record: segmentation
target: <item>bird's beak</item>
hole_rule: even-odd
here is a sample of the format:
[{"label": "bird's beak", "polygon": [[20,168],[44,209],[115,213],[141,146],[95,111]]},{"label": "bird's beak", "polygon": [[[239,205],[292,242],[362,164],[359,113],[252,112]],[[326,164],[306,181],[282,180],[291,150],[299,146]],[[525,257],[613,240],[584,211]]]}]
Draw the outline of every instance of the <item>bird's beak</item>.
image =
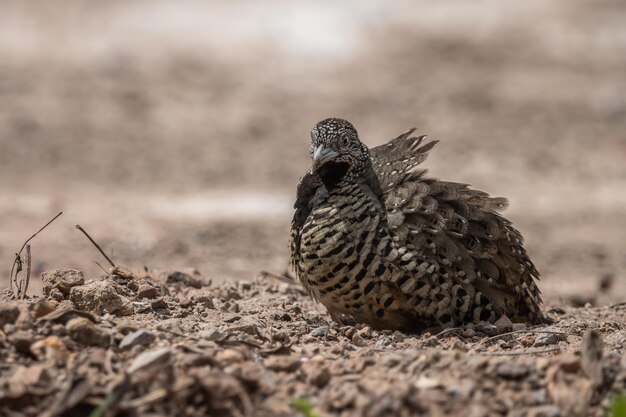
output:
[{"label": "bird's beak", "polygon": [[322,166],[326,163],[334,159],[340,155],[340,153],[334,150],[323,145],[320,145],[314,149],[313,156],[313,171],[316,171]]}]

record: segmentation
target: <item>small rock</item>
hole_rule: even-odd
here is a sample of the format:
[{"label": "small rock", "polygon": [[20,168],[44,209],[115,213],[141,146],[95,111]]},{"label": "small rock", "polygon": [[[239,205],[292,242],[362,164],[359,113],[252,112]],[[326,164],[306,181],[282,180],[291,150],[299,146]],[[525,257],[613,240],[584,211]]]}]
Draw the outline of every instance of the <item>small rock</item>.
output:
[{"label": "small rock", "polygon": [[546,333],[539,333],[534,342],[533,346],[537,347],[541,347],[556,344],[560,341],[564,341],[567,340],[567,336],[562,334]]},{"label": "small rock", "polygon": [[466,338],[472,338],[476,336],[476,335],[475,331],[471,328],[465,328],[467,329],[463,329],[461,335]]},{"label": "small rock", "polygon": [[363,338],[364,339],[368,339],[372,338],[372,331],[371,327],[367,326],[358,331],[357,334]]},{"label": "small rock", "polygon": [[493,323],[496,327],[499,333],[503,333],[511,331],[513,323],[512,322],[504,313],[498,320]]},{"label": "small rock", "polygon": [[46,366],[42,364],[36,364],[29,367],[19,366],[7,381],[7,386],[8,390],[6,394],[9,398],[19,398],[30,393],[35,387],[35,391],[47,388],[52,383],[52,379]]},{"label": "small rock", "polygon": [[300,368],[301,363],[298,357],[294,356],[278,355],[268,357],[264,361],[264,366],[268,369],[275,371],[292,372]]},{"label": "small rock", "polygon": [[279,343],[285,344],[289,344],[290,340],[289,334],[284,330],[279,330],[277,331],[273,331],[271,335],[271,336],[272,341],[281,342]]},{"label": "small rock", "polygon": [[258,329],[257,325],[252,323],[245,323],[244,321],[244,323],[234,326],[228,328],[227,331],[230,332],[240,332],[248,334],[253,336],[257,336],[260,335],[260,331]]},{"label": "small rock", "polygon": [[237,350],[233,349],[226,349],[217,355],[218,360],[225,364],[229,364],[241,362],[244,360],[243,354]]},{"label": "small rock", "polygon": [[527,325],[526,323],[512,323],[511,330],[513,331],[517,331],[526,330],[528,326]]},{"label": "small rock", "polygon": [[176,271],[167,276],[166,285],[172,285],[181,284],[187,287],[200,288],[202,287],[202,283],[199,279],[195,278],[190,275],[180,271]]},{"label": "small rock", "polygon": [[422,375],[415,381],[414,386],[419,389],[423,390],[434,389],[439,387],[443,385],[441,383],[439,380]]},{"label": "small rock", "polygon": [[156,336],[152,333],[148,331],[144,330],[137,330],[126,335],[121,341],[119,345],[119,349],[129,349],[135,346],[148,346],[156,340]]},{"label": "small rock", "polygon": [[179,297],[179,304],[183,307],[189,307],[193,305],[202,305],[207,308],[211,309],[215,309],[212,296],[208,291],[200,290],[193,290],[189,292],[189,293]]},{"label": "small rock", "polygon": [[[33,309],[35,316],[35,318],[39,318],[47,315],[54,311],[58,303],[54,303],[54,304],[50,301],[44,299],[40,299],[34,304]],[[0,321],[3,314],[0,310]],[[1,305],[0,308],[1,310]]]},{"label": "small rock", "polygon": [[331,374],[329,369],[327,366],[314,364],[316,365],[311,367],[310,368],[307,373],[307,379],[308,383],[320,388],[325,386],[329,382],[331,378]]},{"label": "small rock", "polygon": [[530,373],[530,369],[528,365],[521,364],[514,362],[502,362],[497,366],[496,370],[496,374],[501,377],[505,379],[512,380],[518,380],[523,378]]},{"label": "small rock", "polygon": [[562,417],[561,412],[558,406],[554,405],[542,405],[544,406],[535,407],[528,410],[527,417]]},{"label": "small rock", "polygon": [[222,298],[224,301],[235,300],[240,300],[243,298],[236,287],[232,286],[225,289],[225,294],[222,294]]},{"label": "small rock", "polygon": [[65,363],[70,354],[64,342],[57,336],[50,336],[42,340],[37,341],[30,346],[30,352],[40,360],[46,360],[61,363]]},{"label": "small rock", "polygon": [[127,267],[122,265],[118,265],[110,270],[110,273],[115,276],[116,276],[125,280],[131,280],[135,278],[133,273],[131,269]]},{"label": "small rock", "polygon": [[358,333],[355,333],[352,337],[352,342],[355,346],[362,347],[366,346],[367,344],[366,340]]},{"label": "small rock", "polygon": [[167,304],[163,298],[160,298],[151,302],[151,306],[152,310],[156,311],[159,310],[164,310],[168,309],[168,305]]},{"label": "small rock", "polygon": [[214,328],[210,328],[210,329],[203,330],[198,333],[198,337],[211,341],[216,341],[221,340],[224,336],[218,329]]},{"label": "small rock", "polygon": [[115,291],[114,287],[110,281],[103,280],[92,282],[88,284],[74,287],[70,289],[70,299],[76,306],[79,309],[93,312],[97,314],[109,313],[118,314],[118,310],[121,313],[128,313],[127,308],[128,304],[132,305]]},{"label": "small rock", "polygon": [[50,295],[51,289],[58,289],[63,296],[67,297],[70,293],[71,288],[84,284],[84,276],[82,271],[71,269],[57,269],[49,271],[42,272],[43,290],[44,295]]},{"label": "small rock", "polygon": [[157,298],[160,294],[158,289],[157,288],[147,284],[141,284],[138,288],[136,297],[139,299],[145,298],[149,299],[153,299]]},{"label": "small rock", "polygon": [[384,338],[380,339],[375,343],[374,348],[377,349],[384,349],[392,344],[392,341],[387,337],[382,337]]},{"label": "small rock", "polygon": [[14,345],[17,351],[23,353],[30,353],[30,348],[33,343],[35,339],[35,333],[31,330],[20,330],[16,331],[9,336],[9,342]]},{"label": "small rock", "polygon": [[109,331],[98,326],[88,319],[83,317],[74,317],[66,323],[66,328],[69,335],[76,343],[92,346],[108,347],[111,339]]},{"label": "small rock", "polygon": [[329,326],[321,326],[312,330],[309,334],[314,337],[325,337],[328,333],[330,330]]},{"label": "small rock", "polygon": [[55,301],[60,303],[64,301],[65,299],[62,293],[57,288],[53,288],[49,291],[48,297],[51,301]]},{"label": "small rock", "polygon": [[400,342],[404,341],[407,337],[405,333],[395,330],[392,334],[391,337],[394,342]]},{"label": "small rock", "polygon": [[474,331],[482,333],[488,336],[494,336],[499,334],[499,332],[498,328],[494,325],[488,322],[483,321],[478,323],[474,326]]},{"label": "small rock", "polygon": [[133,361],[129,367],[127,371],[130,375],[131,374],[138,371],[138,370],[153,366],[163,365],[168,362],[171,357],[171,351],[169,347],[162,347],[150,351],[144,352],[137,356]]},{"label": "small rock", "polygon": [[132,302],[124,297],[121,297],[123,302],[122,307],[114,311],[114,314],[118,316],[129,316],[133,314],[134,314],[134,306]]},{"label": "small rock", "polygon": [[6,324],[15,324],[16,321],[20,313],[19,307],[14,303],[2,303],[0,306],[0,331],[4,326]]},{"label": "small rock", "polygon": [[530,395],[534,404],[538,405],[542,405],[546,403],[547,399],[547,393],[545,389],[538,389],[540,390],[535,390],[531,391]]}]

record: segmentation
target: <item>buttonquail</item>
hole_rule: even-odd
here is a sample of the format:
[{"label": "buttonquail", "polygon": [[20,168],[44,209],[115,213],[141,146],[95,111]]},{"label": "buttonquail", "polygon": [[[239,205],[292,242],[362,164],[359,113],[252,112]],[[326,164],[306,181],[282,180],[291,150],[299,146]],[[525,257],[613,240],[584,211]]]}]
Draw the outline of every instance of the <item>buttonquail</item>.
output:
[{"label": "buttonquail", "polygon": [[426,176],[426,170],[419,167],[437,141],[425,142],[425,136],[412,136],[414,128],[383,145],[370,149],[361,142],[353,125],[346,120],[330,118],[318,123],[311,132],[312,167],[299,181],[290,238],[291,261],[298,278],[311,296],[324,305],[336,322],[346,315],[380,329],[399,329],[413,331],[436,326],[454,326],[469,322],[494,321],[504,314],[514,321],[539,322],[543,320],[540,291],[537,286],[539,275],[523,246],[523,238],[510,222],[497,212],[507,207],[507,199],[491,197],[464,184],[437,180]]}]

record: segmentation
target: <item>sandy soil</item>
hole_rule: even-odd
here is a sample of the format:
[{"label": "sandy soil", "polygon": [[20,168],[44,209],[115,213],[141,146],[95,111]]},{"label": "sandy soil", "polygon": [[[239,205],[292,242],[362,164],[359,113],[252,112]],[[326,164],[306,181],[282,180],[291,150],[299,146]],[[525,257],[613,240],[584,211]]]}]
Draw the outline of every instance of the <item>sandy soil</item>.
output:
[{"label": "sandy soil", "polygon": [[[502,2],[396,2],[392,8],[382,1],[300,4],[272,0],[261,7],[242,2],[156,1],[109,2],[100,5],[58,0],[35,6],[14,0],[0,3],[0,265],[6,265],[0,286],[6,285],[13,256],[25,239],[59,211],[65,214],[33,241],[33,295],[42,292],[41,272],[65,266],[83,270],[89,279],[101,275],[102,258],[74,226],[81,223],[116,262],[137,270],[193,268],[219,285],[258,278],[261,270],[282,272],[288,263],[287,238],[295,185],[308,166],[308,132],[315,122],[331,115],[351,119],[368,145],[377,145],[413,126],[441,141],[426,163],[433,176],[463,182],[511,200],[507,215],[525,235],[528,250],[543,276],[541,284],[548,308],[562,308],[570,315],[588,317],[570,307],[597,306],[587,325],[592,329],[606,307],[626,299],[626,36],[626,9],[620,1]],[[303,309],[316,308],[302,300]]]}]

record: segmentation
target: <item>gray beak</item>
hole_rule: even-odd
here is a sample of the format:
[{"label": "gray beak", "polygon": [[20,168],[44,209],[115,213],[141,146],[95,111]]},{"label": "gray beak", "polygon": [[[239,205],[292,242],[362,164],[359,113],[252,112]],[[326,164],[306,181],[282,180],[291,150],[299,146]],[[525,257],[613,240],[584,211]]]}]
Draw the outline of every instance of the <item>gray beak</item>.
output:
[{"label": "gray beak", "polygon": [[341,154],[330,148],[328,148],[323,145],[320,145],[314,149],[313,156],[313,171],[317,171],[321,166],[325,164],[325,163],[334,159]]}]

